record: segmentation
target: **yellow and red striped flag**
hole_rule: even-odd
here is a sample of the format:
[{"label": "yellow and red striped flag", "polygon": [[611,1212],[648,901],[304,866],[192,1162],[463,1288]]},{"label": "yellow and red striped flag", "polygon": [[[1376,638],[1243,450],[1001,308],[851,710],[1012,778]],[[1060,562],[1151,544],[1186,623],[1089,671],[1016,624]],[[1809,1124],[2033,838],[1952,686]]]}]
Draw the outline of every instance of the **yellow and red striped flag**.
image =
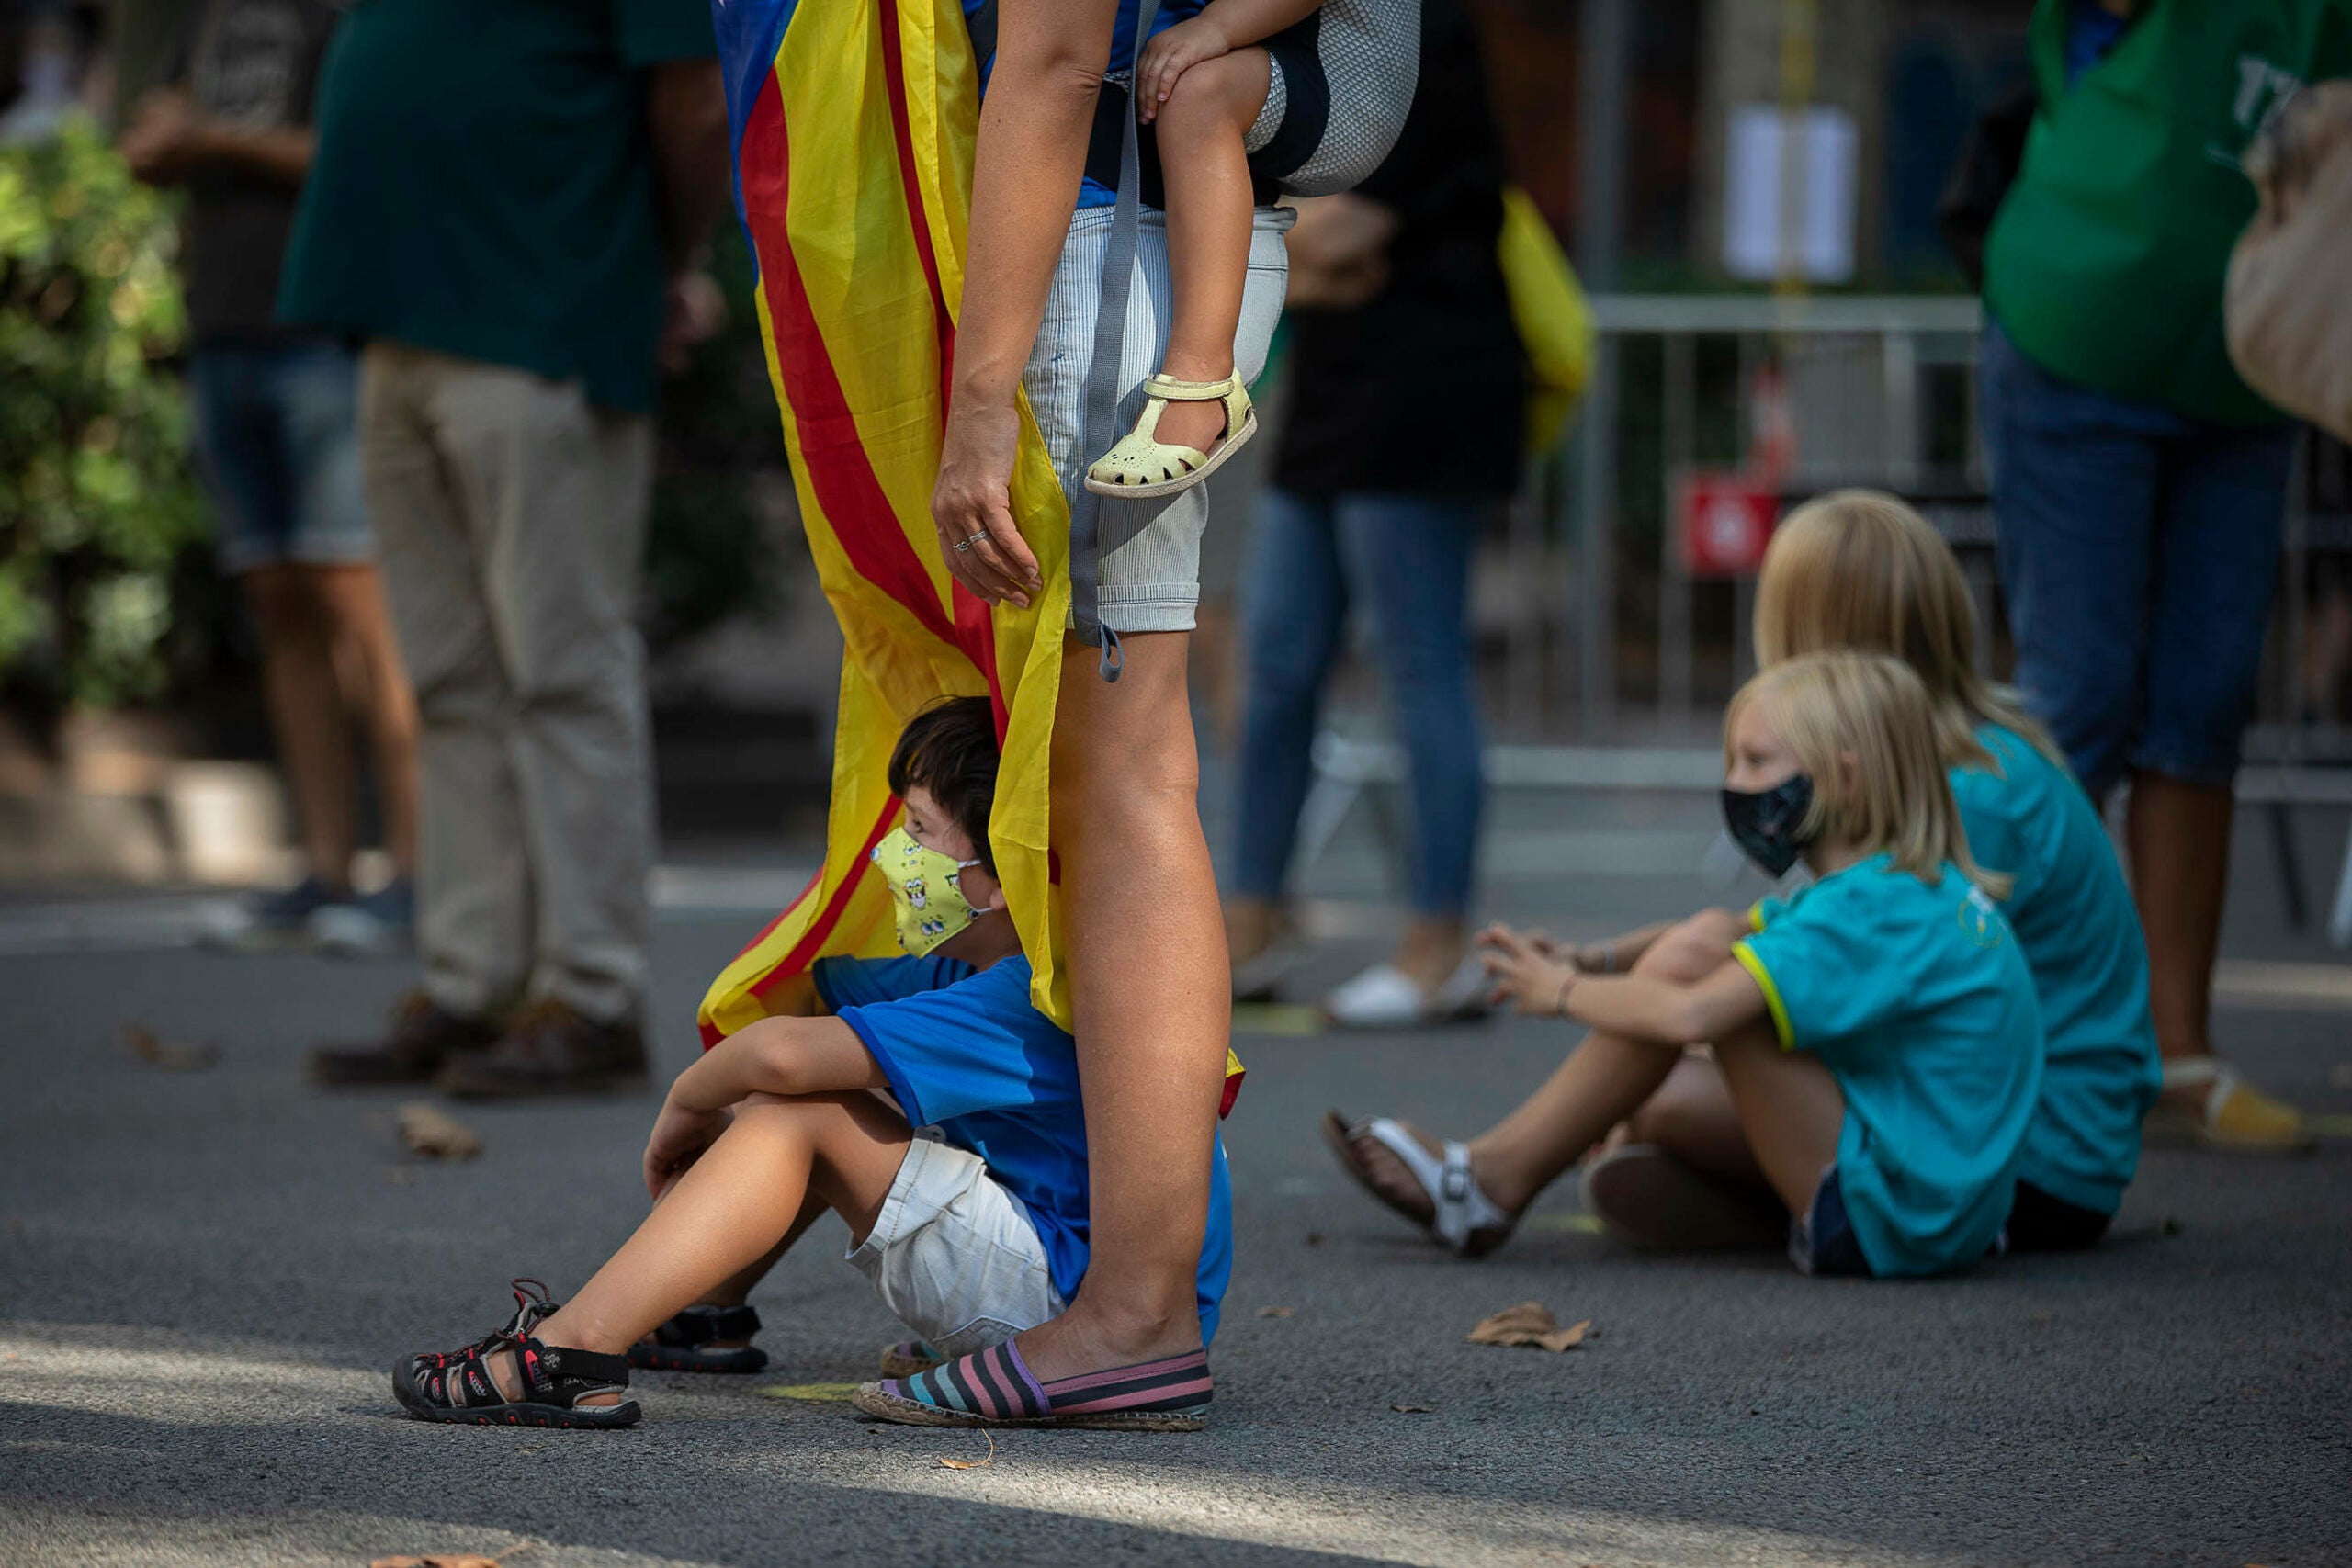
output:
[{"label": "yellow and red striped flag", "polygon": [[[903,723],[941,694],[988,694],[994,704],[1003,754],[990,822],[991,851],[1034,976],[1034,1002],[1066,1029],[1071,1021],[1049,856],[1049,758],[1069,601],[1067,504],[1024,397],[1010,502],[1046,584],[1027,610],[984,604],[952,581],[939,559],[930,512],[961,296],[980,78],[959,0],[718,0],[713,9],[733,128],[738,206],[757,266],[756,302],[809,547],[845,638],[826,862],[811,884],[712,982],[698,1014],[707,1044],[766,1014],[765,996],[823,954],[885,955],[895,951],[887,887],[868,874],[868,852],[900,817],[886,779],[887,761]],[[1238,1061],[1228,1061],[1227,1105],[1238,1083]]]}]

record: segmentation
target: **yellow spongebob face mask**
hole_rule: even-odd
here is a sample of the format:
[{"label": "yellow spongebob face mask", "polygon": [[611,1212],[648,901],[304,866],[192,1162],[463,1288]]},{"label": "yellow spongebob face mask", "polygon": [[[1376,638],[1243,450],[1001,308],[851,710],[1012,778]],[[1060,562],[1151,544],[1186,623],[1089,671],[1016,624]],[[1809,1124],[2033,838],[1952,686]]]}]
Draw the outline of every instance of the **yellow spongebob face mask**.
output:
[{"label": "yellow spongebob face mask", "polygon": [[895,908],[897,936],[901,948],[911,956],[924,956],[970,925],[983,912],[972,906],[960,888],[960,871],[982,863],[977,859],[960,861],[920,843],[901,825],[878,841],[870,858],[889,886]]}]

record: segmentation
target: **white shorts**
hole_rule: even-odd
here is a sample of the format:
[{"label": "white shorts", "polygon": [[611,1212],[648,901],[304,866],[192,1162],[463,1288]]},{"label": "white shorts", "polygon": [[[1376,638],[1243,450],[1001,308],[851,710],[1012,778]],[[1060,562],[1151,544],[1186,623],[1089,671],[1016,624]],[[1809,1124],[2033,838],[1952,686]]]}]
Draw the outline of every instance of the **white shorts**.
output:
[{"label": "white shorts", "polygon": [[1061,1314],[1067,1306],[1054,1286],[1045,1248],[1023,1207],[989,1175],[985,1162],[974,1154],[919,1134],[905,1156],[869,1235],[846,1258],[867,1278],[884,1303],[915,1335],[951,1359],[987,1348]]}]

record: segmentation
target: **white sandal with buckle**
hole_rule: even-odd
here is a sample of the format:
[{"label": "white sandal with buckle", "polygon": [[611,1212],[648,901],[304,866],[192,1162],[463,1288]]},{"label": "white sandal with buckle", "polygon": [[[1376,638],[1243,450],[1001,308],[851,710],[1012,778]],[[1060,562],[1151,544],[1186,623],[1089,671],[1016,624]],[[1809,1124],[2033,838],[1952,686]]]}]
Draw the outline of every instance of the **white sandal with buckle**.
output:
[{"label": "white sandal with buckle", "polygon": [[[1238,375],[1209,382],[1182,381],[1156,373],[1144,383],[1148,399],[1133,430],[1087,469],[1085,489],[1099,495],[1144,500],[1173,495],[1204,480],[1254,434],[1257,425],[1253,405]],[[1158,441],[1155,434],[1162,412],[1170,401],[1203,402],[1217,401],[1224,405],[1225,433],[1207,453],[1190,446]]]},{"label": "white sandal with buckle", "polygon": [[[1424,1229],[1433,1240],[1460,1256],[1476,1258],[1508,1240],[1518,1219],[1494,1202],[1478,1186],[1472,1173],[1468,1145],[1456,1140],[1444,1143],[1442,1159],[1432,1156],[1410,1133],[1391,1118],[1373,1118],[1347,1124],[1336,1111],[1327,1111],[1322,1122],[1326,1136],[1342,1165],[1374,1197]],[[1351,1141],[1358,1136],[1374,1139],[1396,1156],[1419,1185],[1432,1207],[1429,1216],[1419,1215],[1381,1189],[1371,1178],[1355,1154]]]}]

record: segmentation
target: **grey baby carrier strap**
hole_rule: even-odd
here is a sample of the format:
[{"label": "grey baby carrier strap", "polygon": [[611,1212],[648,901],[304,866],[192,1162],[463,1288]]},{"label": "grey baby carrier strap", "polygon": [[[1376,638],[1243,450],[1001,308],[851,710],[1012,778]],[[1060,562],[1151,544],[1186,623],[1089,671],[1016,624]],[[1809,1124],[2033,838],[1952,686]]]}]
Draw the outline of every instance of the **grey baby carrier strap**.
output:
[{"label": "grey baby carrier strap", "polygon": [[[1125,331],[1139,233],[1141,206],[1138,134],[1130,90],[1120,92],[1131,107],[1125,115],[1117,190],[1102,269],[1102,299],[1085,387],[1082,423],[1084,453],[1105,451],[1116,437]],[[1070,496],[1069,567],[1073,625],[1080,642],[1102,649],[1099,669],[1105,682],[1117,682],[1124,665],[1118,635],[1101,621],[1099,586],[1102,547],[1102,499],[1080,484]],[[1131,51],[1124,67],[1106,75],[1105,84],[1128,88],[1157,11],[1158,0],[1138,0]]]}]

